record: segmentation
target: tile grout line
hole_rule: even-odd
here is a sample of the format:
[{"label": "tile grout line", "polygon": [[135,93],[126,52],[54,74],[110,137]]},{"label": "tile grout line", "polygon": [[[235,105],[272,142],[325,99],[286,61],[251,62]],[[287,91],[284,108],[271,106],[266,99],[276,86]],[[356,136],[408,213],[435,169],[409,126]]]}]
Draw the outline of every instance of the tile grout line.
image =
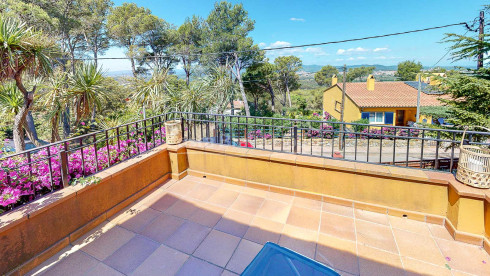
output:
[{"label": "tile grout line", "polygon": [[[240,237],[240,240],[238,244],[231,255],[229,260],[227,262],[223,268],[224,269],[226,269],[227,266],[233,257],[241,243],[244,238],[245,237]],[[257,210],[257,212],[261,209],[265,202],[265,198],[263,198],[263,200],[260,206]],[[246,233],[250,229],[250,225],[249,223],[247,230],[244,234],[243,236],[245,236]],[[255,217],[258,215],[254,214],[250,223],[252,223]],[[241,191],[235,200],[242,194],[242,193]],[[249,241],[246,239],[245,239],[245,240]],[[230,206],[231,208],[231,205]]]},{"label": "tile grout line", "polygon": [[[447,265],[448,265],[450,269],[449,270],[451,275],[455,275],[454,274],[452,270],[453,270],[449,264],[447,262],[445,254],[442,251],[437,241],[432,232],[431,228],[427,225],[428,229],[429,227],[430,236],[444,260],[446,264]],[[448,230],[446,229],[445,229],[446,231]]]},{"label": "tile grout line", "polygon": [[[398,243],[395,236],[391,222],[388,218],[388,221],[391,232],[393,238],[398,252],[398,256],[401,262],[403,270],[404,270],[404,273],[406,276],[407,272],[405,268],[405,265],[402,258],[401,253],[399,248]],[[388,217],[388,214],[384,214],[387,216]]]},{"label": "tile grout line", "polygon": [[358,245],[357,227],[357,225],[356,220],[357,220],[354,207],[354,205],[352,202],[352,207],[351,205],[353,215],[354,223],[355,240],[356,248],[357,265],[359,273],[359,274],[361,273],[360,266],[360,259]]}]

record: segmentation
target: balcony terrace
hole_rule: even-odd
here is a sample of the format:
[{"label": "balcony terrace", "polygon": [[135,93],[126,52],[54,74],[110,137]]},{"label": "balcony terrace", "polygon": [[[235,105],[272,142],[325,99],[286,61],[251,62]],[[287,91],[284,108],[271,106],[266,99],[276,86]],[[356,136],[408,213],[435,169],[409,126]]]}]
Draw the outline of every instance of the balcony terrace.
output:
[{"label": "balcony terrace", "polygon": [[490,257],[481,247],[455,241],[444,226],[364,210],[353,207],[247,187],[187,175],[183,180],[171,180],[161,185],[130,206],[109,218],[88,233],[73,241],[54,256],[30,271],[30,275],[229,275],[240,274],[268,240],[292,249],[308,257],[313,258],[335,269],[342,275],[465,275],[469,274],[484,275],[490,273]]},{"label": "balcony terrace", "polygon": [[[162,118],[120,127],[62,143],[65,150],[34,161],[19,166],[35,166],[35,162],[60,161],[60,166],[49,171],[52,190],[27,204],[16,206],[0,216],[0,274],[27,275],[239,275],[267,241],[275,242],[335,269],[340,275],[490,275],[490,191],[462,185],[448,172],[408,168],[412,163],[423,164],[420,159],[409,164],[410,140],[420,140],[424,157],[424,143],[435,142],[433,169],[441,169],[439,146],[443,143],[456,144],[456,132],[450,132],[449,139],[440,132],[435,140],[418,136],[399,136],[398,132],[385,134],[386,138],[405,140],[407,149],[403,164],[371,164],[369,134],[354,132],[357,153],[358,138],[367,137],[365,160],[361,162],[328,158],[341,130],[333,128],[331,138],[322,137],[318,154],[314,150],[313,137],[302,139],[312,126],[294,127],[285,124],[277,125],[243,121],[232,122],[200,115],[185,118],[182,128],[187,141],[178,145],[162,144],[162,137],[154,138],[154,128],[161,130]],[[90,185],[77,184],[65,185],[67,176],[73,169],[66,159],[88,147],[95,148],[100,156],[107,147],[107,166],[82,156],[82,167],[94,166],[94,175],[101,181]],[[144,132],[145,143],[127,157],[118,159],[123,152],[109,151],[121,144],[120,137],[126,137],[131,132]],[[265,136],[248,137],[245,133],[267,128],[281,137],[267,145]],[[376,155],[381,157],[387,150],[397,162],[394,142],[390,148],[380,147]],[[457,165],[457,154],[449,148],[448,170]],[[15,170],[7,172],[7,180],[13,183]],[[473,139],[472,143],[482,143],[482,139]],[[240,140],[245,140],[245,147],[240,147]]]}]

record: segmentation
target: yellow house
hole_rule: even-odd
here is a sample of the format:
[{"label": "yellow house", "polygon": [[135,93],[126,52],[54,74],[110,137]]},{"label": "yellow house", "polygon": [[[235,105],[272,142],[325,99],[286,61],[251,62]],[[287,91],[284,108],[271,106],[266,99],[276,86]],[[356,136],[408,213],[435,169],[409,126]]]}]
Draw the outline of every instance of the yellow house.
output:
[{"label": "yellow house", "polygon": [[[416,120],[416,113],[418,88],[418,82],[413,81],[409,82],[398,81],[392,82],[375,82],[375,77],[371,75],[367,77],[367,82],[360,82],[346,83],[344,121],[349,122],[355,121],[362,118],[369,119],[371,124],[377,124],[403,126],[409,125]],[[342,84],[337,84],[337,76],[332,76],[332,86],[325,90],[323,94],[323,110],[337,119],[340,119],[342,96]],[[441,97],[440,92],[432,90],[430,86],[426,83],[422,83],[422,89],[420,101],[420,106],[439,106],[443,104],[437,99]],[[420,122],[424,122],[431,123],[432,119],[431,117],[420,115]]]}]

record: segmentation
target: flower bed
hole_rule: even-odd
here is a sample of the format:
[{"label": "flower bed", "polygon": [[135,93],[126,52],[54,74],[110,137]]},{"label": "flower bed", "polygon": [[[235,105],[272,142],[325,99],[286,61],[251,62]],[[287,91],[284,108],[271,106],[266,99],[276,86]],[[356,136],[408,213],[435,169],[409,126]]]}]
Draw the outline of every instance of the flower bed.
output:
[{"label": "flower bed", "polygon": [[[29,163],[28,159],[25,155],[11,157],[7,157],[0,161],[1,170],[0,171],[0,214],[15,207],[33,200],[39,196],[61,188],[62,184],[61,165],[59,152],[63,149],[63,144],[46,147],[31,154],[31,162]],[[144,152],[165,142],[165,128],[163,127],[154,131],[153,136],[147,137],[146,144],[144,133],[140,133],[132,132],[127,135],[128,139],[118,141],[114,138],[108,140],[109,144],[105,141],[86,146],[82,149],[70,150],[68,153],[68,180],[74,182],[72,180],[93,174],[138,154]]]}]

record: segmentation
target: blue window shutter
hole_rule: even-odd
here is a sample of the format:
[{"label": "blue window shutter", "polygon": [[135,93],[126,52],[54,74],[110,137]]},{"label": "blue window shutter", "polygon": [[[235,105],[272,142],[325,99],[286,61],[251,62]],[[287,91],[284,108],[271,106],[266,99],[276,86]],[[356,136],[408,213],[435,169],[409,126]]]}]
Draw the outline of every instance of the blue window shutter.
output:
[{"label": "blue window shutter", "polygon": [[363,119],[369,119],[369,112],[362,112],[361,117]]},{"label": "blue window shutter", "polygon": [[385,112],[385,124],[393,125],[391,124],[393,124],[394,112]]}]

